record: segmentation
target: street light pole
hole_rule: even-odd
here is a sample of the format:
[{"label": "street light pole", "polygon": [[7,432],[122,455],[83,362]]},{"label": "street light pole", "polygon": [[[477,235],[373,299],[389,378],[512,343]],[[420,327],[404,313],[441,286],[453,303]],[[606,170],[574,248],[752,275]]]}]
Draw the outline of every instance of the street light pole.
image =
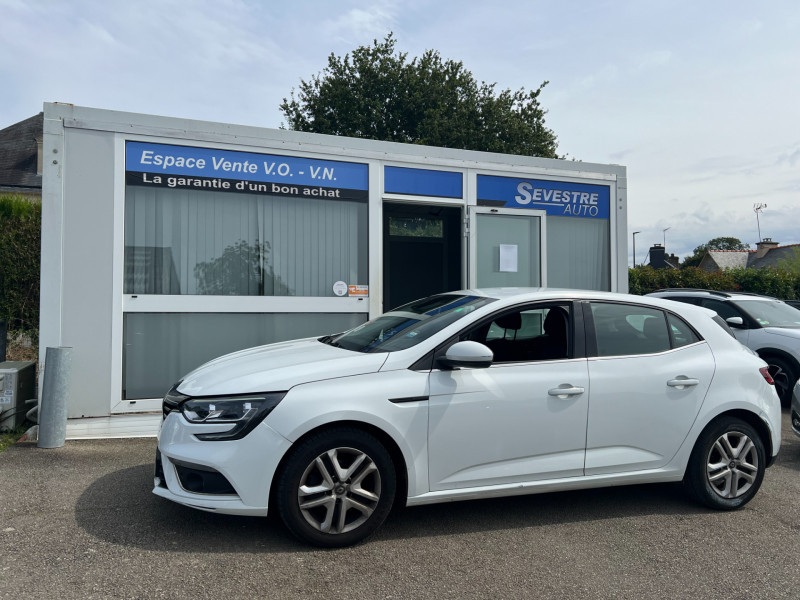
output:
[{"label": "street light pole", "polygon": [[672,228],[670,227],[668,227],[662,230],[663,236],[663,246],[665,249],[665,253],[666,251],[666,231]]},{"label": "street light pole", "polygon": [[636,253],[635,236],[640,233],[642,233],[640,231],[636,231],[632,233],[633,247],[633,266],[635,269],[636,265]]}]

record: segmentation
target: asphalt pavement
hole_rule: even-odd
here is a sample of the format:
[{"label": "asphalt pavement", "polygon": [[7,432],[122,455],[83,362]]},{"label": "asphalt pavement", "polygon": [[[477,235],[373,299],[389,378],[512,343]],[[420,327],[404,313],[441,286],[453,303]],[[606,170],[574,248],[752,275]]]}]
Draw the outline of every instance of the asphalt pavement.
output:
[{"label": "asphalt pavement", "polygon": [[755,499],[739,512],[713,512],[689,502],[679,484],[660,484],[455,503],[406,509],[391,516],[375,536],[358,546],[337,550],[311,549],[294,540],[275,519],[246,518],[204,513],[160,499],[151,493],[155,439],[70,441],[61,449],[43,450],[30,443],[18,443],[0,455],[0,598],[326,598],[437,598],[690,598],[763,599],[796,598],[800,589],[800,439],[791,432],[785,412],[782,451]]}]

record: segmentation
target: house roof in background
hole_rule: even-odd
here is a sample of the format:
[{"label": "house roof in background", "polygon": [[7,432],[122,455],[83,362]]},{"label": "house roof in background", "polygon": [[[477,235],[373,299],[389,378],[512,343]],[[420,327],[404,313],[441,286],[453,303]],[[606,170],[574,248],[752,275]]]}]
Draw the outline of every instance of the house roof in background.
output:
[{"label": "house roof in background", "polygon": [[42,139],[43,131],[43,113],[38,114],[0,130],[0,191],[9,192],[17,191],[22,192],[41,191],[42,183],[42,176],[37,173],[38,145],[37,141]]},{"label": "house roof in background", "polygon": [[757,258],[757,250],[708,250],[699,265],[706,270],[714,270],[713,268],[709,269],[709,262],[719,270],[744,267],[751,268],[778,267],[781,260],[793,260],[796,249],[800,254],[800,244],[792,244],[784,246],[778,246],[768,249],[765,255]]},{"label": "house roof in background", "polygon": [[748,266],[749,251],[722,251],[712,250],[707,252],[707,256],[721,269],[736,268]]},{"label": "house roof in background", "polygon": [[794,259],[795,249],[800,250],[800,244],[791,244],[793,245],[780,246],[769,249],[767,253],[761,258],[756,258],[755,252],[751,252],[748,257],[747,266],[752,268],[777,267],[779,262],[784,259],[789,260]]}]

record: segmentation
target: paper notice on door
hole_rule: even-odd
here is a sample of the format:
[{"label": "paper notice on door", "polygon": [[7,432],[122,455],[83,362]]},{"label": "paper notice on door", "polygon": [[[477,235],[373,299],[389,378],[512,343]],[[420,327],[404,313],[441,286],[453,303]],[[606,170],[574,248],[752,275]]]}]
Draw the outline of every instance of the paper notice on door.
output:
[{"label": "paper notice on door", "polygon": [[499,272],[518,272],[518,245],[500,244],[499,247]]}]

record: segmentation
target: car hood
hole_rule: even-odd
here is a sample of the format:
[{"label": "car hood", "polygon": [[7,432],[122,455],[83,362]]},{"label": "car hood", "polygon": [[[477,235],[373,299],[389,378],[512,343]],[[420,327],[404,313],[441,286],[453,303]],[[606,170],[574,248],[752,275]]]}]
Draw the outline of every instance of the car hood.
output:
[{"label": "car hood", "polygon": [[201,366],[187,375],[178,386],[178,392],[191,396],[204,396],[279,391],[285,391],[296,385],[313,381],[377,372],[386,360],[387,353],[366,354],[342,349],[321,343],[314,338],[278,343],[248,349],[223,356]]}]

